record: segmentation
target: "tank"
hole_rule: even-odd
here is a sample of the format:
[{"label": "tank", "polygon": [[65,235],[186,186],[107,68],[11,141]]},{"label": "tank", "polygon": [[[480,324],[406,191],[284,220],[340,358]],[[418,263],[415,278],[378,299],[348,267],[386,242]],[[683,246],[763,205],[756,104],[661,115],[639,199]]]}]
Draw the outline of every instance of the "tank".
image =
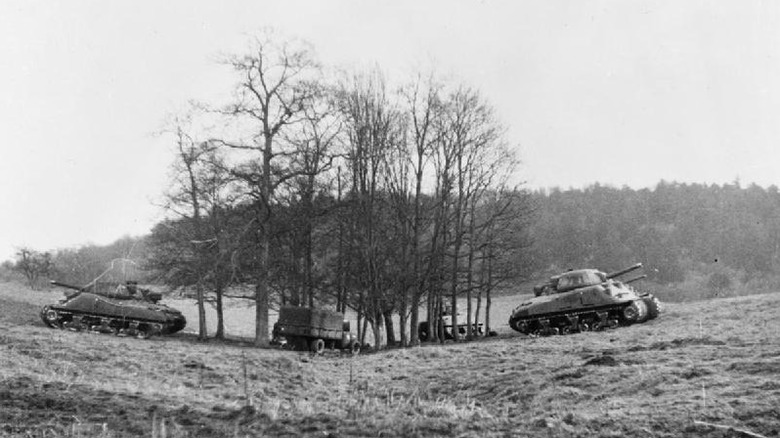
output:
[{"label": "tank", "polygon": [[69,289],[58,303],[44,306],[41,311],[41,318],[46,325],[52,328],[68,329],[75,331],[91,331],[126,336],[132,336],[145,339],[155,335],[165,335],[178,332],[186,326],[186,320],[180,311],[159,303],[162,297],[160,293],[138,287],[136,282],[129,281],[123,284],[111,285],[94,283],[83,287],[52,281],[51,284]]},{"label": "tank", "polygon": [[647,277],[644,275],[620,282],[619,277],[642,268],[642,264],[638,263],[627,268],[608,274],[596,269],[571,270],[552,277],[545,283],[534,287],[534,297],[522,303],[513,310],[508,323],[512,329],[525,334],[542,336],[599,330],[640,323],[656,318],[662,310],[660,301],[651,294],[638,292],[630,284]]}]

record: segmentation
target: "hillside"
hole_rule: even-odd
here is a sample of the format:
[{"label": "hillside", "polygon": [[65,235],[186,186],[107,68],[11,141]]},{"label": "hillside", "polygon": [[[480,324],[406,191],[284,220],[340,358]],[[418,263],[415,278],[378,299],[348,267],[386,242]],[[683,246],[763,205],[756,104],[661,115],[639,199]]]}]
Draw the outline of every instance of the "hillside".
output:
[{"label": "hillside", "polygon": [[331,352],[321,357],[286,351],[253,348],[237,343],[198,343],[188,334],[141,340],[46,329],[37,316],[44,294],[27,293],[20,287],[0,283],[0,435],[5,436],[395,436],[604,436],[609,437],[736,436],[737,432],[696,423],[701,421],[735,428],[768,437],[780,435],[780,293],[670,305],[658,319],[645,324],[603,332],[544,338],[529,338],[503,331],[499,337],[468,344],[433,345],[350,357]]}]

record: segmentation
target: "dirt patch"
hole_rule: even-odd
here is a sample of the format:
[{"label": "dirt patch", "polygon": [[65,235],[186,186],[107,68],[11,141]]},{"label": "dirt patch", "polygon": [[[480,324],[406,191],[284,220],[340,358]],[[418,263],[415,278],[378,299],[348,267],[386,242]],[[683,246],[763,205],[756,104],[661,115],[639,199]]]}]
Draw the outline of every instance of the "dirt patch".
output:
[{"label": "dirt patch", "polygon": [[709,338],[711,337],[701,337],[699,338],[693,337],[687,338],[680,338],[669,341],[661,341],[655,342],[648,346],[638,345],[632,346],[627,349],[627,351],[632,352],[655,350],[664,350],[681,348],[689,346],[703,345],[712,346],[719,346],[726,345],[725,341]]},{"label": "dirt patch", "polygon": [[778,376],[780,376],[780,362],[776,361],[741,361],[731,363],[726,369],[730,371],[742,374],[768,374]]},{"label": "dirt patch", "polygon": [[621,363],[611,355],[601,355],[603,356],[599,356],[589,359],[582,365],[587,366],[617,366]]}]

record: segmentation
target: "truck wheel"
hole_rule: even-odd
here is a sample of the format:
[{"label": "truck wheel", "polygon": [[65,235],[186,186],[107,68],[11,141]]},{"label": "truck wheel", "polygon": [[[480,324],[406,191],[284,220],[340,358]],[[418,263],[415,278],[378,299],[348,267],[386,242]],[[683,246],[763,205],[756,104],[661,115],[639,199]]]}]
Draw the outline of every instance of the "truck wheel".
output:
[{"label": "truck wheel", "polygon": [[361,346],[359,342],[355,340],[351,342],[349,347],[352,355],[356,355],[360,353]]},{"label": "truck wheel", "polygon": [[325,343],[323,339],[315,339],[311,340],[310,345],[310,351],[316,354],[322,354],[325,348]]}]

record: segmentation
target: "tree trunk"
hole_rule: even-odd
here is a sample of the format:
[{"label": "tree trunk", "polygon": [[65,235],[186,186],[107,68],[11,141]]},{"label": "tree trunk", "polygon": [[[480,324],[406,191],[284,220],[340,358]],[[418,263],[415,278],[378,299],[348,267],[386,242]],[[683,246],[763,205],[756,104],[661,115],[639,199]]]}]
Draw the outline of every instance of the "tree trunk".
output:
[{"label": "tree trunk", "polygon": [[466,337],[470,341],[474,335],[474,321],[472,318],[472,296],[473,276],[472,272],[473,264],[473,250],[470,246],[469,251],[467,264],[466,297],[467,303],[466,322],[467,326]]},{"label": "tree trunk", "polygon": [[[476,299],[476,307],[475,311],[474,320],[475,324],[479,324],[480,315],[482,302],[482,291],[484,287],[485,271],[485,260],[483,256],[480,263],[479,280],[479,286]],[[487,333],[483,331],[483,336],[487,336]]]},{"label": "tree trunk", "polygon": [[259,218],[260,230],[258,254],[259,258],[257,266],[255,299],[256,309],[255,346],[266,346],[269,342],[269,291],[268,262],[270,254],[270,241],[271,231],[270,211],[272,191],[271,180],[272,138],[268,132],[265,137],[262,166],[263,170],[261,177],[261,202],[262,207]]},{"label": "tree trunk", "polygon": [[419,318],[420,296],[418,296],[418,292],[415,290],[413,294],[410,311],[410,317],[409,321],[410,331],[409,342],[410,340],[410,345],[419,345],[420,341],[418,328],[419,324]]},{"label": "tree trunk", "polygon": [[406,347],[409,345],[409,341],[406,328],[408,321],[408,314],[407,310],[408,304],[408,289],[404,284],[403,288],[404,290],[400,304],[399,317],[399,324],[400,342],[402,347]]},{"label": "tree trunk", "polygon": [[205,310],[203,285],[199,281],[196,285],[196,296],[198,307],[199,332],[198,339],[200,340],[206,340],[207,338],[206,314]]},{"label": "tree trunk", "polygon": [[216,306],[217,326],[215,336],[216,339],[224,339],[225,335],[224,322],[223,297],[224,292],[223,288],[220,284],[215,290],[216,298]]},{"label": "tree trunk", "polygon": [[380,330],[382,319],[382,315],[379,311],[375,312],[374,320],[371,321],[371,326],[375,343],[374,348],[379,350],[381,343],[381,328]]},{"label": "tree trunk", "polygon": [[[196,180],[195,172],[193,168],[195,157],[194,147],[191,146],[189,154],[184,153],[182,142],[179,145],[183,160],[187,170],[190,184],[189,191],[190,201],[192,205],[195,238],[191,240],[191,244],[196,257],[199,274],[206,268],[203,252],[198,243],[203,237],[201,219],[201,210],[199,197],[199,186]],[[198,339],[203,340],[207,339],[206,318],[202,277],[198,277],[196,284],[196,292],[198,312],[199,330]]]},{"label": "tree trunk", "polygon": [[[491,246],[488,250],[488,261],[487,280],[485,293],[486,297],[485,312],[485,334],[487,335],[491,332],[490,323],[490,312],[492,303],[491,292],[492,288],[493,276],[492,270],[493,250]],[[492,245],[492,242],[489,244]]]},{"label": "tree trunk", "polygon": [[369,321],[368,317],[364,315],[363,320],[361,338],[360,343],[364,345],[365,344],[365,340],[367,333],[367,329]]},{"label": "tree trunk", "polygon": [[467,339],[470,340],[474,337],[474,329],[477,325],[476,318],[473,318],[472,311],[472,298],[473,276],[474,255],[475,251],[474,245],[475,239],[475,202],[472,200],[469,215],[469,237],[470,241],[468,251],[466,288],[467,292],[467,313],[466,317],[467,327]]},{"label": "tree trunk", "polygon": [[386,342],[387,346],[393,346],[396,344],[396,340],[393,321],[392,318],[392,310],[385,310],[382,314],[384,321],[386,336]]}]

